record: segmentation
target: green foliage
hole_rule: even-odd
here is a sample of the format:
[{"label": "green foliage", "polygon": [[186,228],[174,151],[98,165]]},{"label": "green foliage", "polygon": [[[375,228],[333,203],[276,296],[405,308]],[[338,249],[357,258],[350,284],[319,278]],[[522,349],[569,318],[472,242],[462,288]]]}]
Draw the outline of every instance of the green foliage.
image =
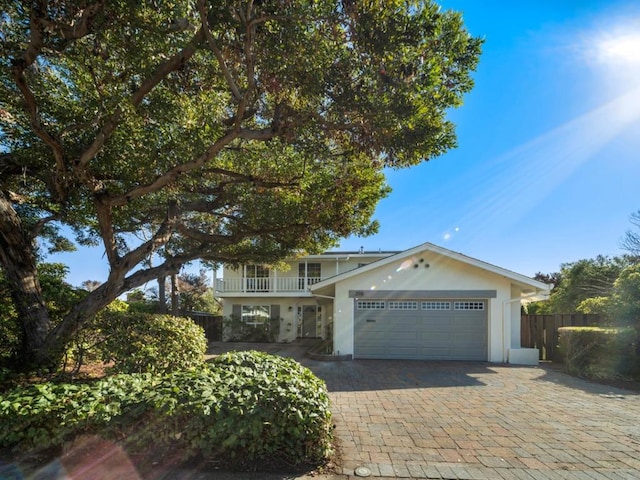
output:
[{"label": "green foliage", "polygon": [[[404,168],[433,158],[456,146],[454,126],[448,119],[448,110],[461,105],[464,94],[471,89],[482,42],[465,30],[460,13],[442,10],[432,1],[387,2],[291,1],[266,2],[229,0],[203,2],[200,9],[192,2],[50,2],[43,5],[5,1],[1,19],[0,70],[0,129],[4,136],[0,161],[0,199],[14,215],[0,226],[6,231],[20,231],[7,252],[22,252],[33,260],[37,253],[30,240],[36,224],[56,250],[70,246],[54,234],[71,231],[79,244],[103,245],[110,276],[67,316],[60,337],[36,339],[45,345],[25,345],[24,356],[54,350],[104,306],[127,291],[174,272],[188,262],[202,258],[212,262],[273,263],[300,251],[321,252],[349,235],[371,235],[379,227],[372,218],[377,202],[388,194],[383,168]],[[46,330],[46,319],[21,306],[20,321]],[[2,261],[15,267],[22,259],[0,254]],[[44,227],[52,224],[63,227],[59,232]]]},{"label": "green foliage", "polygon": [[102,436],[116,438],[132,453],[153,449],[161,459],[163,452],[174,452],[183,462],[201,454],[240,466],[246,463],[276,458],[290,465],[322,462],[330,452],[332,433],[331,417],[326,386],[306,368],[293,360],[257,352],[233,352],[219,357],[211,365],[203,365],[197,369],[172,372],[164,375],[148,374],[117,375],[91,384],[74,385],[45,383],[16,389],[0,396],[0,446],[22,451],[53,446],[58,446],[80,434],[99,431]]},{"label": "green foliage", "polygon": [[588,314],[595,314],[603,316],[606,318],[611,318],[612,310],[611,297],[605,296],[594,297],[588,298],[580,302],[576,308],[577,312]]},{"label": "green foliage", "polygon": [[120,299],[116,299],[107,306],[93,321],[89,323],[88,327],[77,331],[70,341],[63,360],[62,370],[72,374],[77,374],[85,363],[98,361],[106,355],[100,351],[99,345],[104,341],[104,334],[99,325],[99,321],[107,316],[112,315],[123,314],[129,311],[131,307],[128,303]]},{"label": "green foliage", "polygon": [[[69,269],[66,265],[59,263],[41,263],[38,267],[38,278],[41,286],[43,299],[50,313],[52,325],[56,326],[78,301],[86,296],[86,292],[73,287],[65,281]],[[19,316],[14,304],[8,282],[2,268],[0,268],[0,340],[0,363],[10,360],[18,351],[22,338],[22,331]]]},{"label": "green foliage", "polygon": [[212,307],[206,295],[209,290],[210,281],[205,270],[201,269],[198,274],[195,274],[186,272],[178,276],[177,280],[178,286],[179,307],[182,312],[199,311],[211,312]]},{"label": "green foliage", "polygon": [[194,367],[203,362],[207,344],[204,330],[189,319],[167,315],[156,315],[130,311],[120,312],[107,310],[98,314],[94,327],[101,333],[102,341],[96,346],[104,362],[113,362],[112,372],[122,373],[163,372]]},{"label": "green foliage", "polygon": [[640,331],[640,263],[636,263],[625,268],[619,275],[614,284],[614,291],[611,300],[611,307],[617,323],[621,325],[629,325],[633,326]]},{"label": "green foliage", "polygon": [[575,375],[593,378],[608,378],[636,376],[640,375],[640,359],[637,355],[636,349],[638,340],[636,331],[632,328],[571,327],[562,327],[558,329],[559,335],[559,345],[567,372]]},{"label": "green foliage", "polygon": [[[609,257],[600,255],[593,259],[584,259],[576,262],[563,264],[559,273],[544,276],[540,274],[536,275],[541,278],[546,276],[554,285],[549,300],[536,307],[540,314],[565,314],[576,313],[581,302],[589,298],[610,296],[614,288],[614,283],[624,268],[630,265],[633,260],[629,257]],[[592,303],[591,308],[595,307]]]},{"label": "green foliage", "polygon": [[597,313],[602,315],[615,325],[625,326],[633,326],[640,330],[640,264],[632,264],[622,269],[619,275],[613,283],[610,295],[606,296],[600,296],[584,299],[577,307],[577,311],[584,313]]}]

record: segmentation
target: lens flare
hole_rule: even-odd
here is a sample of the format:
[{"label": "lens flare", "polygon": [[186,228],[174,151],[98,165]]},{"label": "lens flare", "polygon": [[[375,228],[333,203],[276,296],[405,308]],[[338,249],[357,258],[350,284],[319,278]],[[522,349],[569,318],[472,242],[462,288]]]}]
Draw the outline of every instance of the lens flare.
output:
[{"label": "lens flare", "polygon": [[413,261],[412,259],[408,259],[401,263],[401,264],[396,270],[396,272],[399,272],[403,270],[409,269],[413,265]]}]

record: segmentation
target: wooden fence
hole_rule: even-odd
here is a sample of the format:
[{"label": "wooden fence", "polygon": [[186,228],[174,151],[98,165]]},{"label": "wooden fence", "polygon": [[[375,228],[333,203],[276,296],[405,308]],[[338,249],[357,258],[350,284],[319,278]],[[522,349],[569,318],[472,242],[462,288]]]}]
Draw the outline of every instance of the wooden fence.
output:
[{"label": "wooden fence", "polygon": [[222,337],[223,317],[204,313],[193,312],[189,312],[188,315],[195,323],[203,328],[208,341],[221,341]]},{"label": "wooden fence", "polygon": [[562,361],[557,348],[559,343],[558,328],[566,326],[592,326],[599,325],[601,320],[599,315],[575,314],[558,314],[554,315],[521,315],[521,346],[527,348],[535,348],[539,349],[540,360],[546,360],[560,362]]}]

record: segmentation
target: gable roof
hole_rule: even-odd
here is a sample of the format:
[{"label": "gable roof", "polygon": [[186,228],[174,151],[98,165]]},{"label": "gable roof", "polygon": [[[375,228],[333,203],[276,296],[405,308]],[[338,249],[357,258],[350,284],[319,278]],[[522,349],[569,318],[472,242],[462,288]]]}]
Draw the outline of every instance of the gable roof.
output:
[{"label": "gable roof", "polygon": [[407,258],[425,251],[429,251],[490,272],[509,279],[523,289],[523,293],[538,293],[547,294],[550,290],[550,285],[538,281],[526,276],[488,263],[436,245],[429,242],[420,245],[396,254],[388,256],[356,269],[348,271],[326,279],[315,284],[310,287],[311,292],[333,285],[338,282],[352,277],[357,276],[386,265]]}]

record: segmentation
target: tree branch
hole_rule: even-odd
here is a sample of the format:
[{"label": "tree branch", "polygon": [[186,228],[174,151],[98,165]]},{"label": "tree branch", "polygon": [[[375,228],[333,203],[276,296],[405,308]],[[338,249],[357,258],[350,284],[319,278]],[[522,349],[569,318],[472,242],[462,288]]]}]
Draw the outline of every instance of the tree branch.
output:
[{"label": "tree branch", "polygon": [[172,235],[173,229],[178,217],[178,210],[176,202],[171,202],[168,207],[166,216],[162,223],[154,235],[148,240],[135,249],[123,256],[118,265],[118,267],[126,268],[126,272],[140,263],[154,251],[159,247],[167,243]]},{"label": "tree branch", "polygon": [[216,156],[223,148],[237,138],[237,133],[233,131],[227,133],[215,142],[201,155],[192,161],[173,167],[150,183],[136,187],[125,194],[113,196],[105,200],[109,205],[114,206],[124,205],[133,199],[138,198],[146,194],[154,192],[173,182],[182,174],[190,172],[205,165],[210,160]]},{"label": "tree branch", "polygon": [[202,25],[205,37],[219,64],[226,80],[235,99],[239,102],[242,98],[242,95],[227,66],[223,56],[216,43],[210,31],[207,17],[206,6],[204,0],[199,0],[198,4]]},{"label": "tree branch", "polygon": [[[28,85],[24,72],[35,62],[43,46],[42,17],[46,8],[45,2],[34,3],[30,16],[30,37],[28,46],[20,55],[12,60],[12,75],[15,83],[22,94],[24,101],[24,107],[30,119],[30,123],[36,135],[48,145],[52,150],[56,163],[56,169],[60,178],[63,178],[65,169],[62,146],[60,142],[43,127],[40,116],[36,99]],[[62,199],[66,196],[64,188],[56,181],[56,188],[58,196]]]},{"label": "tree branch", "polygon": [[[189,60],[195,52],[197,44],[201,42],[203,37],[203,31],[201,28],[189,42],[186,47],[169,59],[160,65],[153,75],[145,80],[139,88],[135,91],[130,99],[132,105],[136,107],[140,104],[146,95],[170,73],[177,70]],[[97,183],[87,177],[85,167],[89,162],[102,148],[106,142],[111,136],[119,124],[123,113],[122,107],[118,106],[112,115],[104,124],[92,143],[85,149],[76,162],[78,167],[83,170],[82,177],[95,188]]]}]

